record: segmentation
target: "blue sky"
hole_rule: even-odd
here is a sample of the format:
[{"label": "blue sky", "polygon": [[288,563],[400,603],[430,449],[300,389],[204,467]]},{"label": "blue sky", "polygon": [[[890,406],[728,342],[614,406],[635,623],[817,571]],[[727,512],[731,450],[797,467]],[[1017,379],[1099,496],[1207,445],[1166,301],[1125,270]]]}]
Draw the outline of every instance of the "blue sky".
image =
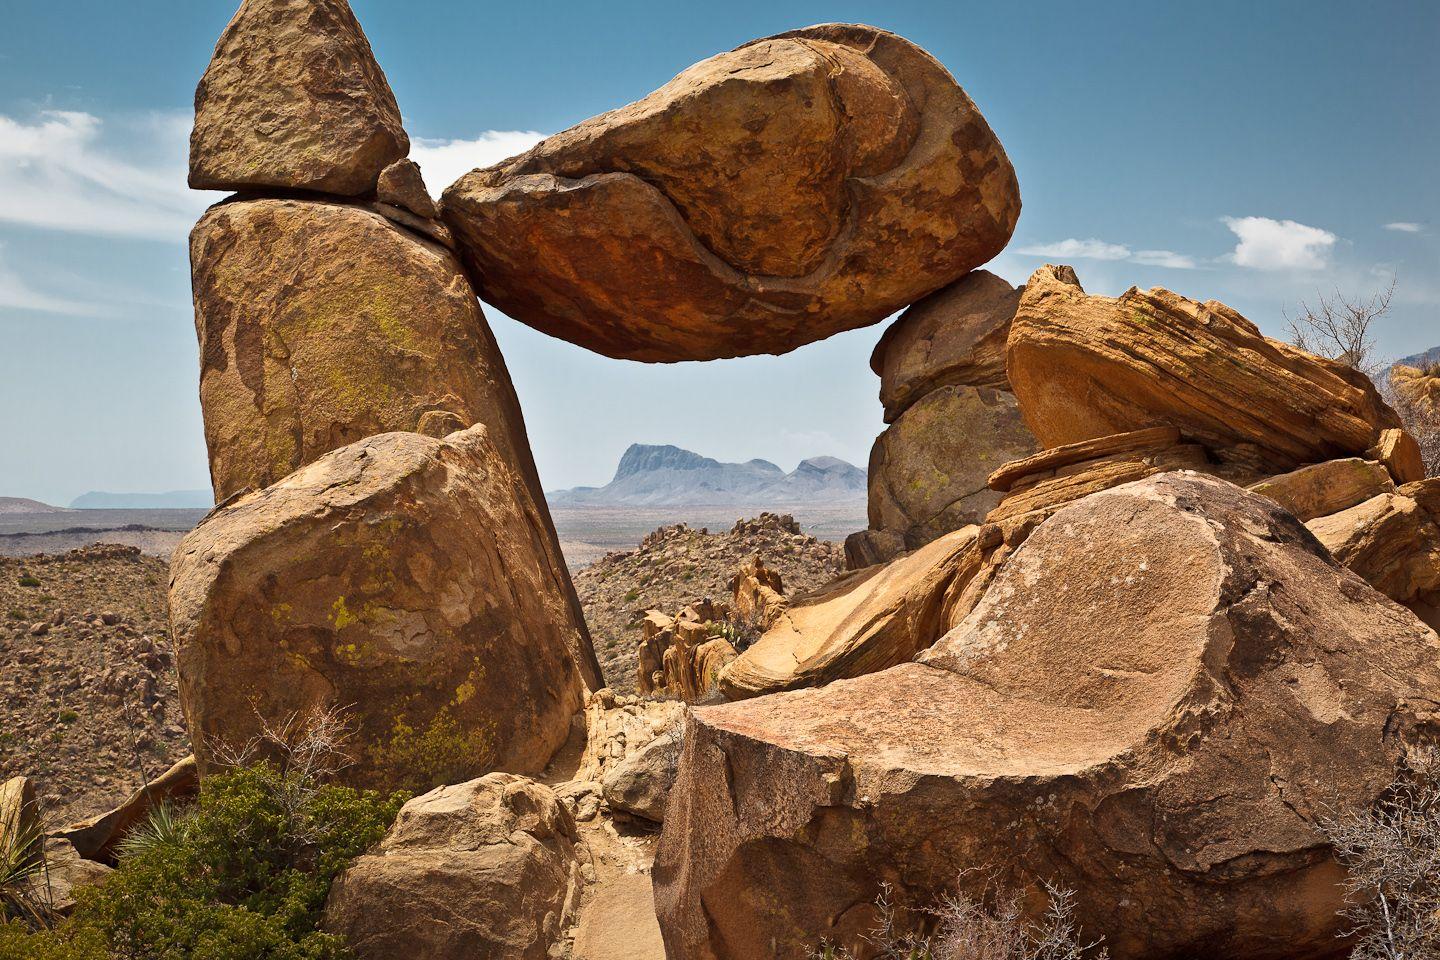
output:
[{"label": "blue sky", "polygon": [[[1440,3],[1408,2],[787,3],[630,2],[521,4],[355,0],[354,7],[394,88],[434,192],[471,165],[495,161],[534,139],[647,94],[690,63],[767,33],[827,20],[863,21],[897,31],[930,50],[957,76],[1001,138],[1018,172],[1025,208],[1012,244],[990,268],[1018,283],[1045,260],[1073,263],[1088,290],[1107,293],[1161,284],[1193,297],[1227,301],[1276,337],[1284,332],[1283,310],[1323,292],[1367,295],[1397,277],[1395,305],[1381,335],[1381,351],[1396,358],[1440,343],[1440,98]],[[193,88],[235,3],[224,0],[0,0],[0,320],[0,493],[64,503],[85,490],[145,491],[207,486],[184,236],[211,197],[184,191],[185,140]],[[608,360],[536,333],[486,309],[515,378],[546,487],[605,482],[628,442],[673,442],[725,460],[765,457],[789,469],[802,457],[831,453],[862,464],[882,422],[868,356],[882,325],[836,337],[785,356],[663,366]]]}]

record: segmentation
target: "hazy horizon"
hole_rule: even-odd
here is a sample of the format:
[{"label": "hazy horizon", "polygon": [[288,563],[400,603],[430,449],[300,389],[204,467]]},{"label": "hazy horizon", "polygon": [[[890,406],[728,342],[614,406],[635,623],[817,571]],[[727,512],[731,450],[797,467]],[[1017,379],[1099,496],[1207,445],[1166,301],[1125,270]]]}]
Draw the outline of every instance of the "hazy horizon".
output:
[{"label": "hazy horizon", "polygon": [[[619,2],[600,8],[480,8],[447,0],[416,6],[356,0],[353,5],[393,86],[432,193],[472,166],[492,163],[574,123],[643,96],[692,63],[756,37],[824,20],[865,21],[896,31],[928,49],[956,75],[1000,137],[1018,173],[1025,208],[1010,247],[987,268],[1018,284],[1044,261],[1072,263],[1088,291],[1109,294],[1157,285],[1231,305],[1276,337],[1299,302],[1336,291],[1363,298],[1397,279],[1395,306],[1380,331],[1380,352],[1393,359],[1440,345],[1440,201],[1431,168],[1440,144],[1440,67],[1433,56],[1440,6],[1412,0],[1372,4],[1219,2],[1196,8],[1121,1],[1076,12],[1071,4],[1033,3],[1021,19],[1006,5],[859,2],[699,5]],[[194,86],[235,2],[147,0],[129,6],[79,0],[63,7],[24,5],[0,44],[0,404],[0,494],[64,505],[86,491],[147,492],[208,487],[184,236],[205,206],[220,197],[185,190],[185,148]],[[783,465],[826,454],[863,466],[883,422],[868,357],[885,324],[837,336],[784,356],[656,366],[607,359],[542,335],[486,307],[519,394],[545,490],[604,485],[630,442],[670,443],[728,463],[761,458]]]}]

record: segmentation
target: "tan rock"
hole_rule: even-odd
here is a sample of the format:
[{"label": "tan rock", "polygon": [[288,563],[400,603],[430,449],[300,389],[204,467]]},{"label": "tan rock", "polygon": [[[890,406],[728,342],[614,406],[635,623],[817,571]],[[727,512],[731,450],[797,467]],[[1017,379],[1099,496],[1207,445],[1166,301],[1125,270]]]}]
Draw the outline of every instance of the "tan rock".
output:
[{"label": "tan rock", "polygon": [[1383,429],[1400,425],[1363,374],[1262,336],[1252,323],[1216,300],[1201,304],[1157,287],[1145,293],[1132,288],[1119,298],[1089,296],[1048,267],[1037,270],[1025,288],[1007,344],[1007,371],[1026,423],[1044,448],[1155,426],[1177,426],[1187,440],[1200,443],[1223,462],[1241,463],[1275,473],[1313,462],[1363,454],[1376,443]]},{"label": "tan rock", "polygon": [[663,943],[654,912],[653,895],[649,873],[637,872],[620,876],[595,891],[593,899],[586,905],[576,932],[574,955],[575,960],[666,960]]},{"label": "tan rock", "polygon": [[991,473],[1005,463],[1035,452],[1036,444],[1023,420],[1013,394],[992,388],[952,385],[939,388],[915,402],[878,437],[872,449],[868,469],[868,509],[870,529],[897,532],[907,549],[918,548],[946,533],[981,521],[1003,498],[986,483]]},{"label": "tan rock", "polygon": [[[1308,527],[1335,558],[1365,579],[1382,593],[1402,604],[1410,604],[1440,589],[1440,515],[1433,515],[1415,498],[1396,493],[1384,493],[1345,510],[1309,521]],[[1440,478],[1425,483],[1432,490],[1440,487]]]},{"label": "tan rock", "polygon": [[1312,465],[1267,479],[1248,487],[1254,492],[1274,500],[1303,522],[1347,509],[1381,494],[1394,492],[1395,486],[1386,467],[1379,463],[1358,458],[1345,458]]},{"label": "tan rock", "polygon": [[387,433],[340,448],[267,488],[213,514],[182,541],[171,562],[171,631],[177,645],[181,696],[202,774],[212,761],[215,742],[242,744],[257,732],[258,714],[274,723],[323,705],[350,706],[359,731],[351,744],[358,763],[343,774],[352,783],[383,786],[423,775],[412,752],[468,756],[472,772],[539,770],[564,741],[587,690],[580,663],[594,655],[566,588],[546,552],[543,517],[528,484],[484,426],[477,426],[441,440],[410,433]]},{"label": "tan rock", "polygon": [[15,849],[38,840],[40,825],[35,786],[30,777],[14,776],[0,784],[0,849]]},{"label": "tan rock", "polygon": [[888,561],[905,551],[905,541],[903,536],[896,531],[868,529],[849,534],[844,542],[846,570],[857,570]]},{"label": "tan rock", "polygon": [[648,97],[551,137],[520,157],[468,174],[445,191],[441,208],[482,283],[482,297],[522,323],[609,356],[663,362],[785,352],[836,333],[876,322],[991,259],[1007,243],[1021,208],[1014,172],[1000,144],[970,99],[938,62],[906,39],[870,27],[830,23],[759,40],[696,64]]},{"label": "tan rock", "polygon": [[393,828],[375,851],[361,857],[334,881],[325,910],[324,928],[343,937],[360,960],[393,960],[398,957],[451,960],[494,957],[521,960],[546,960],[575,911],[581,885],[581,861],[574,822],[550,789],[521,776],[493,772],[477,780],[438,788],[405,804]]},{"label": "tan rock", "polygon": [[43,871],[30,879],[28,884],[32,901],[43,905],[50,913],[63,917],[69,915],[77,904],[76,893],[81,888],[103,884],[113,872],[113,868],[82,856],[69,841],[57,836],[46,837],[43,847],[45,862]]},{"label": "tan rock", "polygon": [[654,700],[616,694],[611,688],[603,688],[590,695],[587,701],[584,716],[586,740],[581,760],[571,779],[578,782],[601,782],[615,767],[642,749],[656,738],[675,728],[684,713],[684,705],[677,701]]},{"label": "tan rock", "polygon": [[383,168],[407,154],[409,145],[394,97],[364,34],[345,0],[246,0],[222,34],[195,94],[195,125],[191,135],[189,184],[194,189],[242,190],[258,188],[297,188],[347,196],[371,193]]},{"label": "tan rock", "polygon": [[675,724],[614,766],[601,780],[603,796],[610,808],[657,823],[663,822],[666,802],[674,783],[681,744],[680,716]]},{"label": "tan rock", "polygon": [[1378,442],[1367,454],[1384,465],[1398,485],[1423,480],[1426,476],[1426,468],[1422,451],[1417,441],[1403,429],[1391,428],[1381,432]]},{"label": "tan rock", "polygon": [[1028,457],[1006,463],[990,475],[987,482],[992,489],[1005,492],[1047,479],[1064,467],[1102,459],[1118,454],[1152,452],[1172,447],[1180,442],[1180,431],[1173,427],[1155,427],[1077,442],[1041,451]]},{"label": "tan rock", "polygon": [[769,628],[783,613],[788,603],[784,593],[783,581],[779,573],[766,567],[761,556],[757,554],[742,564],[728,584],[731,592],[731,610],[733,618],[762,631]]},{"label": "tan rock", "polygon": [[980,568],[983,556],[975,526],[950,533],[914,552],[885,564],[854,572],[810,594],[793,599],[784,615],[757,641],[719,674],[719,689],[731,700],[828,683],[837,679],[858,676],[904,662],[939,638],[948,628],[952,608],[946,604]]},{"label": "tan rock", "polygon": [[1114,960],[1202,957],[1316,959],[1335,955],[1343,875],[1316,821],[1367,809],[1391,780],[1397,753],[1422,724],[1433,724],[1440,691],[1440,638],[1320,552],[1295,519],[1270,502],[1214,478],[1171,473],[1097,494],[1056,514],[1005,565],[978,607],[918,662],[827,686],[692,711],[654,870],[657,909],[670,960],[802,956],[822,938],[855,940],[873,925],[872,902],[883,879],[900,909],[930,906],[947,890],[981,895],[993,878],[1022,890],[1029,911],[1042,909],[1041,880],[1073,888],[1083,937],[1102,937]]},{"label": "tan rock", "polygon": [[147,820],[154,809],[163,804],[180,805],[194,798],[199,790],[198,768],[193,754],[178,761],[157,778],[146,783],[115,808],[103,814],[69,826],[53,835],[68,843],[78,856],[88,860],[112,864],[116,861],[116,847],[130,831]]},{"label": "tan rock", "polygon": [[376,189],[378,202],[400,207],[423,219],[435,220],[439,215],[439,211],[425,184],[420,168],[412,159],[400,159],[389,165],[380,173]]},{"label": "tan rock", "polygon": [[1030,482],[1017,486],[986,518],[986,523],[1009,523],[1026,516],[1036,524],[1066,505],[1095,493],[1162,473],[1177,470],[1210,471],[1204,448],[1193,444],[1174,444],[1169,446],[1115,453],[1091,460],[1060,467],[1042,479],[1024,478]]},{"label": "tan rock", "polygon": [[1014,288],[1005,280],[984,270],[976,270],[909,307],[884,333],[872,353],[871,367],[881,379],[880,398],[885,410],[885,422],[892,423],[913,403],[942,386],[953,384],[1009,390],[1005,370],[1006,341],[1022,290]]}]

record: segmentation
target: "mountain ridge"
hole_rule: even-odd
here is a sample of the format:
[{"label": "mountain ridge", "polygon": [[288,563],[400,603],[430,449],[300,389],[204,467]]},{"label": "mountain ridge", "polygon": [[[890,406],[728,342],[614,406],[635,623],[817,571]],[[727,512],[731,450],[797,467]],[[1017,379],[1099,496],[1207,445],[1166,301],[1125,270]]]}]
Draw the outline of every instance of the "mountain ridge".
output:
[{"label": "mountain ridge", "polygon": [[839,458],[824,456],[802,460],[795,470],[788,473],[774,463],[758,458],[742,463],[725,463],[673,445],[633,444],[623,453],[611,482],[602,487],[580,487],[546,492],[550,504],[577,505],[583,504],[643,506],[729,504],[778,504],[859,499],[866,495],[866,476],[863,470]]}]

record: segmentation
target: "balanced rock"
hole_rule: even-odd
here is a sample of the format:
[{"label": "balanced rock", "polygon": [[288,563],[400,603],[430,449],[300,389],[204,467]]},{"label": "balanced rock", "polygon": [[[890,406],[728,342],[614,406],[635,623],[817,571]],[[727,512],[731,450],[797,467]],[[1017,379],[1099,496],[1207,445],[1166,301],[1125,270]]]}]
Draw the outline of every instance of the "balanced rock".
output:
[{"label": "balanced rock", "polygon": [[911,406],[875,440],[868,466],[868,516],[870,529],[897,532],[906,549],[917,548],[948,532],[982,521],[1003,497],[988,486],[989,475],[1004,464],[1035,452],[1036,446],[1013,395],[1000,388],[949,385],[933,390]]},{"label": "balanced rock", "polygon": [[1398,419],[1362,373],[1262,336],[1257,327],[1230,308],[1213,300],[1202,304],[1157,287],[1145,293],[1132,288],[1118,298],[1088,295],[1055,267],[1038,269],[1026,286],[1007,343],[1007,372],[1024,420],[1045,448],[1156,426],[1177,426],[1189,441],[1201,443],[1218,459],[1280,473],[1307,463],[1365,454]]},{"label": "balanced rock", "polygon": [[562,571],[548,557],[543,518],[527,480],[510,465],[509,450],[480,425],[440,440],[412,433],[386,433],[335,450],[262,491],[245,496],[209,517],[180,543],[172,561],[170,599],[172,634],[177,645],[181,696],[202,774],[215,762],[215,744],[242,745],[257,733],[261,717],[273,724],[327,705],[349,707],[359,729],[352,745],[358,762],[343,773],[353,783],[384,786],[409,780],[416,750],[442,750],[466,756],[472,772],[540,770],[566,738],[586,693],[584,666],[594,657]]},{"label": "balanced rock", "polygon": [[719,674],[719,688],[731,700],[828,683],[841,678],[864,675],[908,660],[937,640],[949,628],[954,610],[952,602],[981,567],[983,552],[978,527],[968,527],[946,535],[916,551],[885,564],[853,572],[809,594],[794,599],[772,627]]},{"label": "balanced rock", "polygon": [[917,662],[829,686],[692,710],[654,870],[657,910],[671,960],[804,956],[822,937],[847,942],[869,931],[880,881],[889,881],[897,908],[925,908],[955,889],[981,899],[995,881],[1020,889],[1029,912],[1044,908],[1042,880],[1074,889],[1077,921],[1086,940],[1102,936],[1115,960],[1322,958],[1335,956],[1345,876],[1318,825],[1322,818],[1367,810],[1390,784],[1398,754],[1423,725],[1440,721],[1440,637],[1324,554],[1300,523],[1273,503],[1216,478],[1174,472],[1096,494],[1055,514],[1004,565],[978,607]]},{"label": "balanced rock", "polygon": [[401,159],[387,166],[380,174],[377,185],[377,202],[404,208],[420,218],[435,220],[439,215],[438,207],[428,191],[418,164],[409,159]]},{"label": "balanced rock", "polygon": [[189,185],[194,189],[243,190],[259,188],[303,189],[345,196],[371,194],[384,167],[408,154],[409,143],[395,98],[346,0],[246,0],[222,34],[195,94],[195,122],[190,141]]},{"label": "balanced rock", "polygon": [[1008,241],[1021,208],[1016,178],[1002,146],[966,94],[932,56],[898,36],[866,26],[826,24],[758,40],[696,64],[647,97],[551,137],[520,157],[466,175],[445,191],[441,209],[479,277],[482,297],[522,323],[609,356],[667,362],[781,352],[880,320],[994,257]]},{"label": "balanced rock", "polygon": [[871,367],[881,379],[880,395],[886,423],[892,423],[915,401],[943,386],[956,384],[1009,390],[1005,369],[1006,342],[1023,288],[1014,288],[1005,280],[985,270],[976,270],[907,308],[883,334],[872,353]]},{"label": "balanced rock", "polygon": [[475,960],[479,958],[546,960],[575,912],[581,887],[581,859],[574,822],[550,789],[521,776],[493,773],[465,783],[442,786],[405,804],[389,834],[374,851],[359,858],[337,878],[329,894],[324,921],[325,930],[342,936],[360,960],[393,960],[399,956],[429,960]]},{"label": "balanced rock", "polygon": [[493,440],[511,447],[513,462],[533,471],[518,404],[505,366],[471,288],[453,254],[419,239],[377,214],[353,206],[290,200],[227,202],[211,208],[191,233],[191,256],[196,325],[201,355],[201,398],[217,502],[245,489],[260,490],[334,448],[380,433],[403,429],[439,437],[477,422],[490,426]]}]

